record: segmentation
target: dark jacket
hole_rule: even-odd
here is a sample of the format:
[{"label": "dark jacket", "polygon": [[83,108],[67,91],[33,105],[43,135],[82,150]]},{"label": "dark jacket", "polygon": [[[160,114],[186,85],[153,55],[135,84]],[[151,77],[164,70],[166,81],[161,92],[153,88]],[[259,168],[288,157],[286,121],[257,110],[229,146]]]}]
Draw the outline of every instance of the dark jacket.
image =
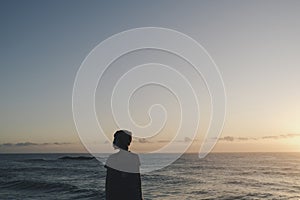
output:
[{"label": "dark jacket", "polygon": [[105,187],[106,191],[106,200],[141,200],[142,198],[141,181],[140,173],[132,173],[120,171],[117,170],[112,168],[105,165],[106,169],[107,167],[106,183]]}]

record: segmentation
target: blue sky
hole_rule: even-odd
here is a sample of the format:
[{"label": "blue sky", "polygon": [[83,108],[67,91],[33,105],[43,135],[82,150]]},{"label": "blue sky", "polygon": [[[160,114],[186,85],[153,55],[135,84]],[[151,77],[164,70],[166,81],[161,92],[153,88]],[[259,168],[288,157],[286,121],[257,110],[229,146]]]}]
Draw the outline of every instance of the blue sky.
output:
[{"label": "blue sky", "polygon": [[[300,24],[299,17],[300,1],[294,1],[118,1],[32,1],[1,1],[0,12],[1,33],[0,38],[0,89],[1,94],[0,109],[0,144],[8,143],[15,144],[28,142],[40,144],[49,143],[47,151],[81,151],[80,142],[76,132],[72,116],[72,89],[77,70],[85,57],[97,44],[112,35],[128,29],[149,26],[165,27],[180,31],[192,37],[204,46],[216,62],[224,79],[228,100],[228,111],[223,136],[244,137],[261,137],[300,133],[300,92],[300,56]],[[296,136],[287,140],[280,139],[264,141],[259,148],[268,151],[274,143],[284,150],[291,146],[292,151],[300,150],[300,140]],[[256,148],[255,144],[238,141],[235,148],[230,149],[224,140],[219,149],[236,151]],[[0,152],[20,151],[19,147],[27,147],[26,151],[41,151],[35,147],[40,145],[1,145]],[[57,143],[77,145],[63,148]]]}]

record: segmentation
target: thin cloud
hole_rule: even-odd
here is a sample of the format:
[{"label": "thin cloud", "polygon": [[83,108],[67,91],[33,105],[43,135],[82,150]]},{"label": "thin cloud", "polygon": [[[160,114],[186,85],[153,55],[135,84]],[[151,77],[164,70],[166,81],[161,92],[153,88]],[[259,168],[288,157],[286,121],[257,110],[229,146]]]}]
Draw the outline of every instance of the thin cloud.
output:
[{"label": "thin cloud", "polygon": [[219,139],[217,140],[230,142],[235,141],[241,141],[258,140],[272,140],[283,139],[296,137],[300,137],[300,134],[282,134],[280,135],[271,135],[259,137],[239,137],[227,136],[219,138]]},{"label": "thin cloud", "polygon": [[21,147],[36,146],[40,146],[55,145],[62,145],[73,144],[71,143],[65,142],[61,142],[45,143],[41,143],[25,142],[21,142],[17,143],[4,143],[0,144],[0,147]]},{"label": "thin cloud", "polygon": [[[38,143],[26,142],[22,142],[24,143],[15,143],[14,146],[33,146],[40,145]],[[42,145],[42,144],[41,143],[41,145]]]},{"label": "thin cloud", "polygon": [[237,140],[245,141],[252,140],[256,140],[256,138],[240,137],[238,137]]},{"label": "thin cloud", "polygon": [[236,139],[234,137],[230,136],[224,136],[226,137],[219,138],[219,140],[228,141],[233,141]]},{"label": "thin cloud", "polygon": [[287,134],[285,135],[281,135],[281,137],[287,138],[296,137],[300,137],[300,134]]},{"label": "thin cloud", "polygon": [[262,139],[279,139],[281,137],[277,136],[266,136],[262,137]]},{"label": "thin cloud", "polygon": [[2,143],[4,144],[0,144],[0,146],[9,147],[14,145],[11,143]]},{"label": "thin cloud", "polygon": [[166,143],[170,142],[170,140],[158,140],[157,143]]},{"label": "thin cloud", "polygon": [[192,139],[188,137],[185,137],[184,140],[184,142],[188,142],[192,141]]},{"label": "thin cloud", "polygon": [[[140,138],[136,140],[133,141],[140,143],[169,143],[173,140],[151,140],[144,138]],[[186,137],[181,140],[175,140],[172,142],[183,143],[194,141],[197,141],[197,139],[194,139],[194,140],[188,137]]]},{"label": "thin cloud", "polygon": [[144,138],[139,138],[138,141],[140,143],[150,143],[150,141]]},{"label": "thin cloud", "polygon": [[[52,143],[52,144],[54,144],[54,145],[68,145],[68,144],[73,144],[68,142],[54,142],[54,143]],[[46,144],[44,143],[44,144]],[[49,143],[48,143],[49,144]],[[51,144],[51,143],[50,144]]]}]

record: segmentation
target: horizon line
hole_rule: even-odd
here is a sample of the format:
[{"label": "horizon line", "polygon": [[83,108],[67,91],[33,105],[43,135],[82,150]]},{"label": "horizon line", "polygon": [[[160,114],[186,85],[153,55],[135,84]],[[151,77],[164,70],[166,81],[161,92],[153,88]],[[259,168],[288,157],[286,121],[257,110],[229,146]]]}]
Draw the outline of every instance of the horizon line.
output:
[{"label": "horizon line", "polygon": [[[232,153],[300,153],[300,151],[222,151],[218,151],[214,152],[211,152],[206,155],[213,154]],[[0,152],[0,155],[9,154],[88,154],[92,155],[91,153],[87,152],[42,152],[44,153],[38,152],[10,152],[4,153],[6,152]],[[167,152],[165,153],[150,153],[153,154],[183,154],[181,155],[188,154],[199,154],[199,152],[189,152],[185,153],[175,152]],[[109,152],[105,152],[107,153],[98,153],[101,154],[113,154]],[[146,154],[145,152],[143,153],[136,153],[139,154]]]}]

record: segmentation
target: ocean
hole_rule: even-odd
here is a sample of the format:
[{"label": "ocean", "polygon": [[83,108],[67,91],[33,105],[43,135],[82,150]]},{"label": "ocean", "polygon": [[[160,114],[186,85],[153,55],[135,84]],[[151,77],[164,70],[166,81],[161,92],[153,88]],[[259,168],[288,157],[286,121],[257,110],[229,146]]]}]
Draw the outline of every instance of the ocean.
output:
[{"label": "ocean", "polygon": [[[142,187],[144,199],[181,199],[194,199],[251,200],[258,199],[275,200],[279,199],[300,200],[300,153],[212,153],[203,159],[198,159],[197,154],[185,154],[172,164],[165,168],[142,175]],[[106,170],[101,162],[93,158],[88,154],[0,154],[0,200],[29,200],[33,199],[42,200],[48,200],[59,199],[63,200],[80,199],[105,199],[105,176]],[[152,164],[155,165],[157,161],[154,159]]]}]

